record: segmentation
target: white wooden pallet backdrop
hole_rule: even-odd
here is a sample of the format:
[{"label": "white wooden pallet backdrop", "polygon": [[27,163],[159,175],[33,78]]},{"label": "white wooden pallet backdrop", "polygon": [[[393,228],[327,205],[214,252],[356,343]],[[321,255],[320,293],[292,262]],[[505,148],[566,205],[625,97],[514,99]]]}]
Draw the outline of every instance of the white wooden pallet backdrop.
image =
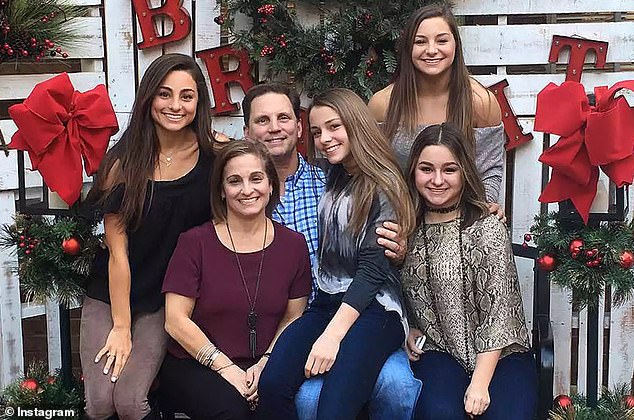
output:
[{"label": "white wooden pallet backdrop", "polygon": [[[506,94],[525,131],[532,133],[537,93],[549,82],[562,83],[565,74],[518,74],[507,66],[522,65],[547,65],[552,35],[578,36],[609,42],[607,62],[622,65],[623,71],[585,72],[582,81],[589,92],[594,86],[611,85],[619,80],[634,79],[634,21],[578,23],[578,19],[569,19],[576,23],[508,24],[511,16],[548,14],[573,18],[582,13],[624,13],[634,11],[634,0],[577,0],[570,2],[555,0],[493,0],[485,2],[477,0],[455,1],[457,16],[497,16],[497,25],[465,26],[461,28],[467,64],[471,66],[494,66],[495,74],[477,77],[483,84],[489,85],[506,78],[509,83]],[[212,20],[218,13],[215,0],[184,0],[183,5],[194,18],[191,34],[183,41],[147,50],[137,50],[136,43],[141,41],[141,34],[129,0],[72,0],[89,9],[89,15],[76,23],[85,41],[69,51],[71,57],[80,58],[82,72],[71,74],[71,79],[78,90],[85,90],[105,82],[121,127],[125,126],[131,110],[138,81],[151,61],[164,53],[179,52],[192,55],[196,52],[220,45],[220,28]],[[0,251],[0,302],[0,385],[5,384],[23,370],[23,357],[21,319],[46,313],[49,329],[49,363],[52,369],[60,366],[58,312],[53,302],[42,305],[20,303],[18,280],[11,269],[16,258],[6,251]],[[573,314],[567,292],[553,286],[551,294],[551,316],[555,337],[555,394],[571,392],[571,332],[578,327],[579,346],[577,390],[584,393],[585,379],[586,311]],[[537,198],[540,192],[542,168],[537,159],[542,151],[542,133],[534,133],[534,140],[518,148],[515,153],[514,172],[508,179],[513,179],[512,222],[511,230],[514,243],[522,241],[540,207]],[[604,328],[610,328],[609,385],[628,382],[632,379],[634,367],[634,303],[600,313]],[[15,211],[17,176],[15,154],[0,158],[0,223],[9,222]],[[0,101],[25,98],[37,82],[50,78],[51,74],[0,76]],[[528,323],[532,328],[532,263],[517,259],[520,274]],[[242,117],[237,115],[215,119],[214,126],[232,137],[240,137],[242,132]],[[0,128],[8,140],[16,127],[10,120],[0,120]],[[39,182],[38,174],[29,174],[28,181],[32,186]],[[234,100],[241,100],[242,92],[232,89]],[[313,14],[302,16],[305,21],[316,22]],[[602,377],[603,359],[599,363],[599,382]],[[603,338],[599,342],[599,354],[603,353]],[[150,0],[155,8],[160,5],[160,0]],[[567,54],[562,54],[560,63],[567,62]],[[167,34],[170,30],[169,23],[164,28]]]}]

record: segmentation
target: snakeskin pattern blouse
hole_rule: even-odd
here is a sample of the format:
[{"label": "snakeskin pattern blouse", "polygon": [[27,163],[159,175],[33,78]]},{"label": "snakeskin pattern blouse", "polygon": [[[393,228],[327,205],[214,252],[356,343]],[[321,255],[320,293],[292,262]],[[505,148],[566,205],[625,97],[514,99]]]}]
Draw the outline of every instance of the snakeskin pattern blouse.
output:
[{"label": "snakeskin pattern blouse", "polygon": [[[495,215],[489,215],[466,228],[462,233],[463,261],[462,265],[459,247],[459,220],[425,226],[425,233],[422,224],[415,233],[401,273],[410,325],[418,328],[428,336],[423,350],[434,350],[449,353],[470,373],[474,371],[476,354],[489,351],[502,350],[501,358],[513,352],[526,352],[530,346],[517,274],[510,243],[505,226]],[[426,256],[423,237],[426,233],[429,256]],[[428,280],[426,264],[430,264],[430,277]]]}]

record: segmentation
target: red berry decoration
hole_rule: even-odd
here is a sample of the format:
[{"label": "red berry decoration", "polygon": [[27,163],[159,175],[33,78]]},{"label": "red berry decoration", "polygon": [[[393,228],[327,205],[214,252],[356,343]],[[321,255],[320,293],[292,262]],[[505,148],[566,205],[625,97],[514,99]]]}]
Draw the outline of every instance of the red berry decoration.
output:
[{"label": "red berry decoration", "polygon": [[68,53],[64,52],[62,54],[63,59],[64,58],[68,58]]},{"label": "red berry decoration", "polygon": [[532,239],[532,235],[530,233],[526,233],[525,235],[524,233],[524,241],[526,242],[530,242]]},{"label": "red berry decoration", "polygon": [[574,409],[574,407],[572,399],[567,395],[562,394],[562,395],[557,396],[554,400],[554,407],[559,407],[567,411],[569,409]]},{"label": "red berry decoration", "polygon": [[634,408],[634,395],[626,395],[623,399],[624,405],[625,403],[626,408],[630,409]]},{"label": "red berry decoration", "polygon": [[578,254],[584,246],[584,242],[580,239],[574,239],[576,240],[571,241],[569,246],[569,250],[572,255],[572,253],[576,253]]},{"label": "red berry decoration", "polygon": [[62,242],[62,248],[65,254],[72,255],[77,255],[80,253],[81,247],[80,242],[75,238],[70,237],[72,238],[67,239]]},{"label": "red berry decoration", "polygon": [[220,15],[214,18],[214,22],[219,25],[223,25],[225,23],[225,19],[224,16]]},{"label": "red berry decoration", "polygon": [[20,388],[29,390],[34,391],[38,388],[38,384],[36,380],[32,378],[27,378],[20,384]]},{"label": "red berry decoration", "polygon": [[549,272],[554,270],[555,269],[556,261],[555,259],[552,255],[546,254],[537,259],[537,263],[540,269]]},{"label": "red berry decoration", "polygon": [[631,268],[634,264],[634,254],[630,251],[627,250],[623,251],[619,257],[619,264],[622,268],[627,269]]}]

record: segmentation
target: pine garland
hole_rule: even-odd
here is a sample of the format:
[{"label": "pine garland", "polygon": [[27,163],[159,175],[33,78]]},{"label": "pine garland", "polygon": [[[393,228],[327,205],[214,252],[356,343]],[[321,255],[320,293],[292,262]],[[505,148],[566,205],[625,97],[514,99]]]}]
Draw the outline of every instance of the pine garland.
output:
[{"label": "pine garland", "polygon": [[68,306],[82,297],[96,249],[101,246],[101,235],[96,235],[97,220],[86,220],[78,216],[55,218],[17,214],[13,225],[4,225],[0,234],[0,246],[14,249],[18,257],[17,271],[22,289],[29,300],[44,301],[48,298],[57,298],[64,306]]},{"label": "pine garland", "polygon": [[550,271],[550,279],[555,283],[572,290],[572,302],[582,307],[594,304],[596,297],[602,295],[607,285],[611,286],[613,303],[619,306],[631,297],[634,290],[634,273],[631,269],[634,247],[633,224],[624,222],[605,222],[596,228],[577,223],[560,221],[557,212],[547,214],[537,216],[529,234],[536,241],[542,260],[547,257],[554,259],[552,267],[540,267]]},{"label": "pine garland", "polygon": [[47,55],[68,58],[68,53],[62,49],[71,46],[79,39],[75,29],[67,24],[71,20],[85,14],[85,8],[69,4],[62,0],[0,0],[0,63],[7,60],[28,59],[39,61]]},{"label": "pine garland", "polygon": [[[23,410],[30,410],[34,409],[45,410],[72,410],[74,415],[68,416],[61,416],[55,415],[54,418],[78,419],[82,416],[84,403],[82,382],[73,379],[70,387],[63,383],[60,372],[50,375],[44,363],[40,361],[30,364],[25,375],[15,380],[5,388],[0,396],[0,414],[3,419],[15,419],[24,418],[24,416],[18,416],[18,407]],[[29,418],[45,418],[42,416],[33,416]],[[48,411],[51,416],[53,411]]]},{"label": "pine garland", "polygon": [[586,403],[586,398],[582,395],[571,395],[572,404],[566,407],[558,406],[549,412],[549,420],[634,420],[634,406],[631,405],[634,398],[630,393],[626,385],[621,385],[612,390],[604,390],[595,408],[588,407]]},{"label": "pine garland", "polygon": [[[347,87],[363,97],[368,98],[376,91],[388,85],[396,68],[395,44],[408,18],[414,11],[430,2],[429,0],[413,0],[396,2],[369,0],[353,2],[341,2],[336,10],[324,11],[323,23],[307,27],[299,23],[294,2],[275,0],[228,0],[227,11],[214,19],[235,38],[236,46],[247,51],[253,63],[266,58],[266,78],[270,79],[286,74],[290,80],[302,84],[307,94],[311,96],[333,86]],[[253,26],[249,29],[233,31],[235,17],[238,12],[250,17]],[[324,9],[324,3],[313,0],[307,0],[307,4]]]}]

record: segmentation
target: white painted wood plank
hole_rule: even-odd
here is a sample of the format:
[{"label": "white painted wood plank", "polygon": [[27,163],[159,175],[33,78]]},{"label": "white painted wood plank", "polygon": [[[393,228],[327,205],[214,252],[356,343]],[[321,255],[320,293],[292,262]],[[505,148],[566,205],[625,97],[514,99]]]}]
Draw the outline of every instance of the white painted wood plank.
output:
[{"label": "white painted wood plank", "polygon": [[[634,341],[634,300],[631,300],[618,307],[612,306],[610,324],[610,353],[608,377],[608,384],[611,387],[625,383],[629,383],[634,375],[634,347],[632,344]],[[634,216],[634,188],[629,188],[629,201],[630,205],[628,219],[631,220]]]},{"label": "white painted wood plank", "polygon": [[570,375],[571,357],[570,353],[571,339],[571,328],[572,316],[569,292],[555,284],[551,283],[551,309],[550,314],[554,340],[554,395],[565,394],[570,394]]},{"label": "white painted wood plank", "polygon": [[[220,34],[221,26],[214,22],[214,18],[219,15],[219,9],[216,0],[209,0],[207,1],[196,1],[194,4],[194,16],[195,14],[193,33],[194,31],[194,51],[200,51],[219,46],[220,44]],[[202,61],[199,63],[204,70]]]},{"label": "white painted wood plank", "polygon": [[[565,73],[559,74],[502,75],[489,75],[473,76],[485,86],[492,85],[506,78],[509,84],[505,91],[506,95],[515,114],[521,116],[535,115],[537,94],[550,82],[560,85],[565,79]],[[597,73],[585,71],[582,76],[582,82],[588,94],[593,91],[594,87],[601,86],[611,86],[617,82],[625,80],[634,80],[634,72],[609,72]]]},{"label": "white painted wood plank", "polygon": [[21,315],[22,319],[26,319],[39,316],[46,314],[46,308],[44,304],[33,302],[24,302],[21,306],[22,311]]},{"label": "white painted wood plank", "polygon": [[559,14],[589,12],[616,12],[620,11],[625,12],[634,10],[634,0],[577,0],[565,2],[558,0],[490,0],[486,1],[476,0],[457,0],[453,2],[454,4],[454,13],[457,15],[487,15],[520,14]]},{"label": "white painted wood plank", "polygon": [[[101,5],[101,0],[69,0],[68,3],[71,4],[79,6],[97,6]],[[108,0],[108,3],[110,3],[110,0]]]},{"label": "white painted wood plank", "polygon": [[[2,271],[0,277],[0,385],[5,386],[22,372],[24,368],[22,334],[22,324],[19,281],[14,272],[16,258],[9,249],[0,249],[0,265]],[[11,223],[15,208],[14,193],[10,192],[0,192],[0,224]]]},{"label": "white painted wood plank", "polygon": [[[541,192],[541,176],[542,166],[538,159],[542,152],[542,135],[535,132],[533,140],[520,146],[515,149],[514,194],[513,198],[512,219],[512,234],[513,242],[518,243],[523,243],[524,234],[529,232],[531,227],[534,222],[534,218],[540,211],[540,205],[538,198]],[[532,132],[534,120],[521,118],[519,121],[525,133]],[[532,182],[526,182],[529,178]]]},{"label": "white painted wood plank", "polygon": [[[194,33],[194,52],[202,51],[220,46],[220,35],[221,27],[214,22],[214,18],[219,14],[219,9],[215,0],[210,0],[206,1],[196,1],[194,4],[194,12],[195,16],[193,29]],[[213,93],[211,90],[211,84],[207,70],[203,61],[194,55],[197,62],[203,73],[209,92],[213,106],[215,103],[213,97]]]},{"label": "white painted wood plank", "polygon": [[242,116],[224,116],[220,117],[215,117],[213,120],[213,125],[214,129],[227,135],[227,136],[239,139],[243,137],[243,133],[244,121]]},{"label": "white painted wood plank", "polygon": [[[31,92],[36,84],[45,81],[57,75],[55,74],[31,74],[27,75],[0,75],[0,100],[6,100],[25,99]],[[81,72],[79,73],[69,73],[70,79],[75,89],[83,92],[93,88],[97,85],[105,82],[105,73],[101,72]]]},{"label": "white painted wood plank", "polygon": [[[541,182],[525,182],[529,173],[531,178],[537,180],[541,179],[541,165],[537,160],[541,152],[541,136],[536,136],[534,140],[515,149],[514,175],[511,236],[514,243],[523,243],[524,235],[530,231],[535,215],[539,214],[540,208],[537,198],[541,191]],[[533,308],[534,274],[533,269],[534,261],[516,257],[516,263],[522,294],[524,309],[528,328],[532,330]],[[519,119],[520,123],[526,132],[532,131],[533,119]]]},{"label": "white painted wood plank", "polygon": [[631,301],[621,306],[612,309],[611,317],[609,374],[608,378],[610,387],[625,383],[629,383],[633,375],[634,369],[634,348],[632,344],[634,340],[634,303]]},{"label": "white painted wood plank", "polygon": [[68,52],[70,58],[104,58],[104,47],[102,29],[102,22],[101,17],[81,17],[73,20],[68,23],[68,28],[76,31],[78,35],[78,39],[74,44],[66,46],[62,45],[62,49]]},{"label": "white painted wood plank", "polygon": [[[163,55],[163,49],[160,45],[152,48],[148,48],[140,50],[137,47],[137,68],[138,80],[140,81],[148,66],[157,58]],[[137,44],[143,41],[143,36],[136,14],[132,13],[137,26]],[[155,23],[157,34],[163,34],[162,23],[161,19],[157,19]],[[156,8],[161,6],[161,0],[147,0],[151,8]]]},{"label": "white painted wood plank", "polygon": [[57,301],[48,299],[46,303],[47,336],[48,358],[49,372],[55,372],[55,370],[61,368],[61,344],[60,315],[59,304]]},{"label": "white painted wood plank", "polygon": [[[164,53],[180,53],[192,56],[193,54],[193,48],[194,36],[193,34],[194,28],[192,24],[188,36],[179,41],[169,43],[164,45]],[[179,22],[174,23],[169,19],[164,19],[164,33],[171,33],[174,24],[178,25]],[[182,7],[187,10],[190,15],[190,17],[193,16],[192,10],[192,0],[182,0]]]},{"label": "white painted wood plank", "polygon": [[[574,36],[609,42],[607,57],[607,62],[629,63],[634,61],[634,49],[632,45],[631,35],[634,31],[634,22],[614,22],[606,23],[552,24],[524,25],[505,25],[461,26],[460,31],[464,45],[465,59],[466,65],[506,65],[543,64],[547,63],[553,35]],[[568,61],[561,55],[560,62]]]},{"label": "white painted wood plank", "polygon": [[108,70],[107,85],[109,93],[115,112],[130,112],[133,105],[136,88],[136,70],[134,65],[135,43],[133,35],[133,23],[131,0],[108,0],[108,5],[105,9],[104,15],[106,31],[107,47],[107,64]]}]

